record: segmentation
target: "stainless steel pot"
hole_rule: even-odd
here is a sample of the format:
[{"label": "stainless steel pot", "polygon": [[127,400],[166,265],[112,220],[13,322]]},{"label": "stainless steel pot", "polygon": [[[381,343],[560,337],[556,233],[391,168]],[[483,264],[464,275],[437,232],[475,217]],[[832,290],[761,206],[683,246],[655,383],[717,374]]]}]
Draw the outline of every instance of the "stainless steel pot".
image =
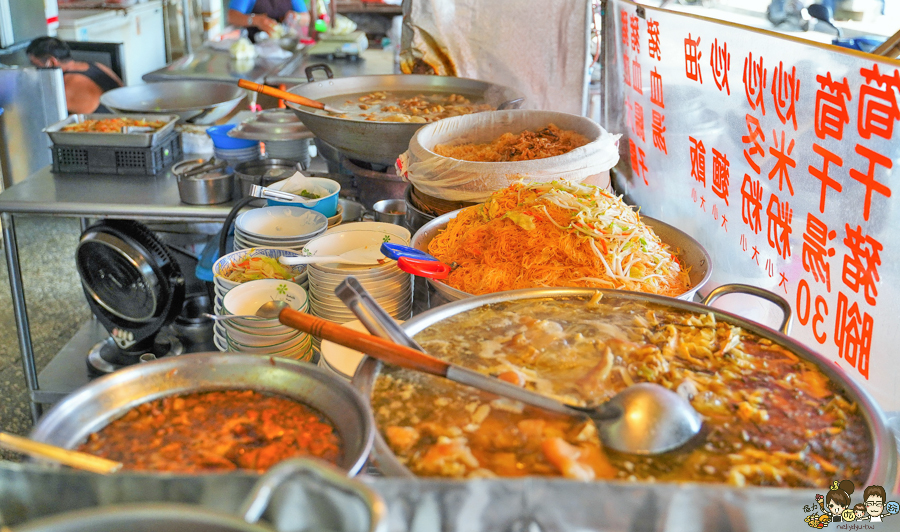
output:
[{"label": "stainless steel pot", "polygon": [[[641,219],[656,232],[660,239],[672,249],[678,251],[677,255],[683,267],[688,268],[692,288],[677,298],[692,301],[695,294],[710,278],[712,271],[711,257],[701,244],[684,232],[664,222],[642,215]],[[428,245],[438,234],[446,228],[450,220],[456,217],[460,210],[456,210],[435,218],[421,227],[412,237],[411,246],[422,251],[428,252]],[[428,282],[435,290],[441,302],[452,301],[473,297],[472,295],[452,287],[440,281],[428,278]]]},{"label": "stainless steel pot", "polygon": [[75,448],[91,434],[140,404],[170,395],[224,389],[248,389],[280,395],[297,400],[319,411],[332,422],[342,441],[342,456],[337,466],[351,476],[357,474],[366,462],[373,441],[373,421],[364,401],[354,389],[337,377],[315,366],[282,358],[241,354],[200,353],[162,359],[129,367],[92,381],[64,399],[41,419],[31,433],[31,439],[71,449]]},{"label": "stainless steel pot", "polygon": [[[289,92],[319,101],[340,96],[362,95],[378,91],[399,91],[408,92],[460,94],[475,101],[486,103],[496,108],[505,103],[522,98],[522,94],[510,88],[473,79],[442,76],[420,75],[394,75],[360,76],[333,79],[330,70],[326,65],[315,65],[306,70],[309,83],[291,87]],[[425,124],[369,121],[337,118],[318,113],[311,109],[288,102],[289,106],[314,135],[342,152],[349,158],[370,163],[393,166],[397,157],[408,149],[409,142],[417,130]],[[313,68],[321,69],[326,70],[327,80],[315,81],[312,77]]]},{"label": "stainless steel pot", "polygon": [[363,484],[346,478],[342,473],[323,463],[305,459],[295,459],[283,462],[274,467],[258,481],[241,506],[238,515],[230,515],[193,505],[170,503],[157,503],[110,505],[65,513],[30,522],[15,528],[13,532],[121,532],[126,530],[134,532],[164,531],[169,532],[271,532],[275,529],[259,522],[275,491],[293,477],[302,475],[309,476],[324,486],[324,491],[337,490],[360,500],[368,514],[358,529],[376,532],[385,529],[385,506],[380,497]]},{"label": "stainless steel pot", "polygon": [[[626,291],[579,288],[535,288],[496,293],[459,300],[425,312],[401,324],[406,333],[412,336],[427,328],[452,316],[483,306],[502,302],[532,299],[578,297],[588,299],[600,292],[606,296],[659,305],[673,309],[702,314],[712,314],[717,321],[728,323],[769,340],[786,349],[799,358],[809,361],[822,371],[847,398],[857,403],[868,427],[872,450],[872,460],[865,485],[879,485],[893,488],[897,480],[897,452],[893,436],[886,426],[886,421],[883,413],[868,393],[851,379],[840,372],[831,361],[784,334],[790,327],[790,306],[785,300],[765,290],[745,285],[723,285],[714,290],[700,304],[651,294]],[[760,296],[779,306],[785,315],[780,332],[730,313],[707,306],[720,297],[730,293],[745,293]],[[377,429],[372,456],[381,471],[388,475],[410,477],[414,476],[396,457]],[[379,361],[366,356],[351,381],[370,402],[373,388],[382,366]]]},{"label": "stainless steel pot", "polygon": [[261,159],[259,160],[248,161],[238,164],[235,168],[235,176],[240,182],[240,191],[241,197],[246,197],[250,195],[250,189],[251,185],[268,186],[274,183],[288,178],[296,172],[300,170],[296,161],[287,159]]}]

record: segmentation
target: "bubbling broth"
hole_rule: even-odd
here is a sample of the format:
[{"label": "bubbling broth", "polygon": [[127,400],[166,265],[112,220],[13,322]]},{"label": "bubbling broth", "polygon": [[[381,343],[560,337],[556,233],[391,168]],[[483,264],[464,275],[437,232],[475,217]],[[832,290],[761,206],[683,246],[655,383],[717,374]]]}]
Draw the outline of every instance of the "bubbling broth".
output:
[{"label": "bubbling broth", "polygon": [[650,303],[606,296],[591,298],[519,300],[485,306],[450,317],[423,330],[414,338],[434,356],[577,405],[598,405],[633,383],[653,382],[684,395],[704,419],[702,434],[686,448],[647,458],[604,449],[592,421],[560,416],[435,377],[394,368],[384,368],[375,383],[372,402],[377,424],[395,455],[416,475],[452,477],[551,475],[585,480],[612,479],[715,482],[735,485],[825,487],[836,477],[864,481],[872,455],[867,427],[857,405],[842,394],[834,383],[813,365],[772,342],[707,314],[690,313]]}]

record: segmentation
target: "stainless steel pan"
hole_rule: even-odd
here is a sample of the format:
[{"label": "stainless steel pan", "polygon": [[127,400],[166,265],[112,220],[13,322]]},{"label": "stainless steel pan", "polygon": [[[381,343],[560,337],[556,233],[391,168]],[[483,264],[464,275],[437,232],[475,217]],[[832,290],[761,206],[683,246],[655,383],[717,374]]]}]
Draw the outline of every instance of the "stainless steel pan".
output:
[{"label": "stainless steel pan", "polygon": [[245,91],[233,83],[205,81],[181,80],[155,83],[117,88],[102,94],[100,99],[101,103],[115,112],[130,113],[177,114],[182,122],[188,122],[198,124],[213,124],[228,115],[246,95]]},{"label": "stainless steel pan", "polygon": [[342,457],[337,466],[352,476],[362,469],[370,451],[373,435],[371,414],[356,391],[336,376],[309,364],[276,357],[217,353],[200,353],[160,359],[121,370],[93,381],[64,399],[42,418],[31,433],[31,439],[71,449],[77,447],[90,434],[99,430],[137,405],[169,395],[224,389],[248,389],[280,395],[295,399],[319,411],[333,423],[342,441]]},{"label": "stainless steel pan", "polygon": [[[660,239],[676,253],[683,267],[688,268],[691,286],[689,290],[678,296],[678,299],[693,300],[695,294],[708,280],[712,273],[711,257],[701,244],[684,232],[664,222],[642,215],[641,219],[656,232]],[[456,217],[460,210],[456,210],[435,218],[421,227],[412,237],[411,246],[422,251],[428,252],[428,246],[433,239],[446,228],[450,220]],[[443,282],[429,278],[428,282],[437,292],[442,300],[453,301],[473,297],[473,295],[454,288]]]},{"label": "stainless steel pan", "polygon": [[[310,83],[291,87],[289,92],[319,101],[337,96],[359,95],[379,91],[420,91],[427,94],[442,93],[460,94],[475,101],[487,103],[495,108],[507,102],[508,108],[517,108],[521,103],[522,94],[508,87],[472,79],[441,76],[417,75],[391,75],[361,76],[333,79],[330,70],[326,65],[313,65],[306,70]],[[383,165],[393,166],[398,156],[407,150],[410,141],[417,130],[425,124],[369,121],[337,118],[288,102],[287,104],[314,135],[343,152],[350,159]],[[315,81],[311,76],[316,69],[326,70],[327,80]]]},{"label": "stainless steel pan", "polygon": [[[348,495],[360,501],[367,514],[356,522],[351,519],[344,519],[343,531],[378,532],[386,528],[385,505],[379,496],[362,483],[348,479],[339,471],[321,462],[305,459],[293,459],[278,464],[260,478],[242,504],[237,515],[230,515],[195,505],[164,502],[108,505],[60,514],[26,523],[10,532],[119,532],[127,530],[133,532],[157,531],[176,532],[274,532],[272,527],[258,523],[273,498],[273,494],[294,477],[305,476],[318,485],[321,493],[338,492],[340,496]],[[336,520],[324,516],[322,520],[309,515],[308,522]]]}]

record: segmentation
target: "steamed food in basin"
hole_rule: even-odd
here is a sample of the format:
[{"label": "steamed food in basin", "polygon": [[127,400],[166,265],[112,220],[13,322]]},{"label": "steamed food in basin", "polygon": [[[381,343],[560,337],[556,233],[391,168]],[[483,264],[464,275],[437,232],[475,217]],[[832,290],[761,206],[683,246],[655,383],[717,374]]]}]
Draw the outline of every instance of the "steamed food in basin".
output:
[{"label": "steamed food in basin", "polygon": [[651,302],[598,294],[592,298],[530,298],[486,305],[456,314],[422,330],[414,338],[432,355],[578,405],[597,405],[633,383],[654,382],[685,396],[704,419],[704,428],[696,441],[676,451],[649,458],[604,450],[592,422],[548,413],[434,377],[384,366],[374,383],[372,402],[376,423],[394,455],[416,475],[458,478],[537,475],[560,476],[582,480],[609,479],[657,481],[693,481],[762,486],[826,487],[836,478],[863,482],[869,474],[873,445],[861,410],[819,368],[772,341],[706,314],[690,312]]}]

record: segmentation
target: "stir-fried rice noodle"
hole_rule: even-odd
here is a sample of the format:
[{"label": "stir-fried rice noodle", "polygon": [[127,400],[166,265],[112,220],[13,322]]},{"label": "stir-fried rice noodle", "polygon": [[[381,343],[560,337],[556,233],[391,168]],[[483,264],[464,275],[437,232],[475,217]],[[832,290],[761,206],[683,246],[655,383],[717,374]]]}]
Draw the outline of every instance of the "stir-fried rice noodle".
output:
[{"label": "stir-fried rice noodle", "polygon": [[599,187],[561,182],[544,184],[516,184],[495,193],[484,204],[463,209],[428,246],[428,252],[445,263],[456,266],[445,283],[469,294],[482,294],[522,288],[567,286],[622,289],[674,296],[687,292],[691,281],[674,254],[641,219],[637,211]]}]

